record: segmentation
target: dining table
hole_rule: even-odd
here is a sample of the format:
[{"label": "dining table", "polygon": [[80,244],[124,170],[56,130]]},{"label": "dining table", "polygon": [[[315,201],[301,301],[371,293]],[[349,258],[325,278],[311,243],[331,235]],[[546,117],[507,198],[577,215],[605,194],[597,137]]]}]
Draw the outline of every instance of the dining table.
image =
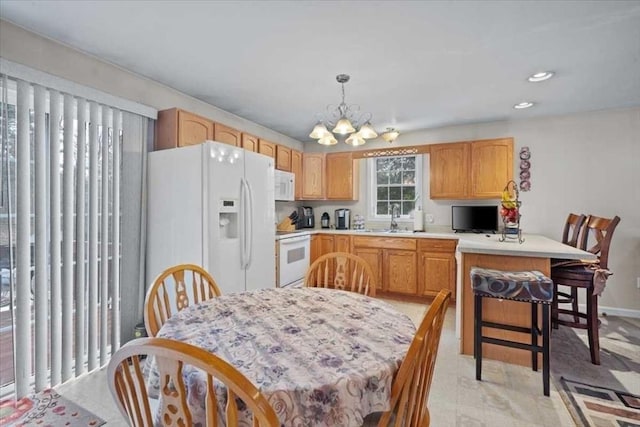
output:
[{"label": "dining table", "polygon": [[[198,346],[226,360],[256,385],[274,409],[282,426],[361,426],[367,414],[389,410],[392,382],[415,334],[415,326],[411,319],[384,301],[353,292],[321,288],[274,288],[240,293],[226,294],[186,308],[170,317],[159,331],[158,336],[185,342]],[[205,420],[204,389],[205,375],[186,366],[183,372],[194,424]],[[240,418],[240,425],[251,426],[251,415],[245,409]],[[216,385],[216,393],[224,399],[225,387],[221,383]]]}]

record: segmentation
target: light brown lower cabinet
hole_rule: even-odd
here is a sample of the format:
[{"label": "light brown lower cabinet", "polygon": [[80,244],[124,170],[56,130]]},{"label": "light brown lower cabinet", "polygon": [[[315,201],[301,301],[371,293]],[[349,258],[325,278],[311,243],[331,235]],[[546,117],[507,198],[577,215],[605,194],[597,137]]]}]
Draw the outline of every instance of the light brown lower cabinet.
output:
[{"label": "light brown lower cabinet", "polygon": [[353,247],[353,254],[357,255],[366,261],[372,269],[374,278],[375,278],[376,292],[379,292],[383,290],[382,267],[383,261],[383,253],[382,249],[371,248],[363,247]]},{"label": "light brown lower cabinet", "polygon": [[[350,252],[350,236],[336,236],[329,234],[312,235],[310,257],[310,265],[320,256],[333,252]],[[330,283],[333,279],[332,266],[331,266],[328,279]]]},{"label": "light brown lower cabinet", "polygon": [[416,261],[417,255],[415,251],[401,250],[384,250],[384,255],[383,270],[385,271],[386,279],[385,281],[386,287],[385,291],[413,295],[417,295],[417,263]]},{"label": "light brown lower cabinet", "polygon": [[436,239],[406,238],[318,234],[311,237],[311,263],[320,256],[330,252],[350,252],[364,259],[372,269],[376,285],[376,293],[384,293],[418,297],[433,297],[443,288],[450,289],[455,297],[455,276],[456,272],[455,251],[457,241],[453,239]]},{"label": "light brown lower cabinet", "polygon": [[336,252],[345,252],[350,253],[351,249],[351,236],[347,235],[334,235],[334,243],[333,250]]},{"label": "light brown lower cabinet", "polygon": [[397,293],[417,296],[417,276],[416,239],[412,238],[361,237],[353,237],[352,245],[354,254],[362,256],[369,264],[378,278],[377,291]]},{"label": "light brown lower cabinet", "polygon": [[418,249],[418,260],[419,294],[425,296],[436,296],[441,289],[449,289],[452,293],[452,299],[455,299],[456,268],[455,253],[456,241],[445,239],[424,239],[419,242]]}]

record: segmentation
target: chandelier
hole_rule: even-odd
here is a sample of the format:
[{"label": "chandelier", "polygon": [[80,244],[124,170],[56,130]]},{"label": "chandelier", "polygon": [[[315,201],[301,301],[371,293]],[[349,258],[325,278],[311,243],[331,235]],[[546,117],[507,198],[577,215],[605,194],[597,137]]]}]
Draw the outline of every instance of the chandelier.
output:
[{"label": "chandelier", "polygon": [[[373,128],[370,121],[372,117],[371,113],[360,113],[360,107],[354,104],[348,105],[345,102],[345,95],[344,84],[349,81],[350,76],[346,74],[338,74],[335,79],[342,85],[342,102],[338,105],[327,105],[326,112],[324,120],[319,118],[309,137],[316,139],[319,144],[326,145],[335,145],[338,141],[334,134],[343,137],[349,134],[345,141],[345,143],[355,146],[363,145],[367,139],[377,138],[378,134]],[[333,128],[331,132],[327,128]]]}]

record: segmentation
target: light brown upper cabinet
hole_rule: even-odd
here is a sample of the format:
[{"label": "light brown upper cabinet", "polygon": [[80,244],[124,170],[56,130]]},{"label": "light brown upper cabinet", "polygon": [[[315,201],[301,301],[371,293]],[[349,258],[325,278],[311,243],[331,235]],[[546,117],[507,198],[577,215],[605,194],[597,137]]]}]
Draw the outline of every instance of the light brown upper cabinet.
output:
[{"label": "light brown upper cabinet", "polygon": [[233,128],[224,125],[219,123],[215,123],[214,138],[216,141],[224,143],[238,147],[242,147],[241,136],[241,132]]},{"label": "light brown upper cabinet", "polygon": [[291,171],[292,163],[291,152],[291,148],[281,145],[276,145],[276,169],[287,171]]},{"label": "light brown upper cabinet", "polygon": [[507,138],[501,139],[430,145],[430,199],[476,199],[499,198],[504,187],[513,175],[513,138]]},{"label": "light brown upper cabinet", "polygon": [[339,153],[302,153],[302,160],[301,199],[320,200],[324,199],[337,200],[357,200],[359,195],[359,161],[353,159],[353,153],[347,152]]},{"label": "light brown upper cabinet", "polygon": [[500,197],[503,189],[509,180],[513,179],[513,140],[510,138],[500,139],[471,142],[471,169],[470,173],[471,189],[471,195],[475,198],[495,198]]},{"label": "light brown upper cabinet", "polygon": [[431,145],[430,150],[430,196],[433,200],[434,198],[449,199],[466,198],[467,193],[469,170],[469,143],[452,143],[450,144],[441,144]]},{"label": "light brown upper cabinet", "polygon": [[272,157],[274,159],[276,159],[276,144],[259,138],[258,151],[261,155],[262,154]]},{"label": "light brown upper cabinet", "polygon": [[154,149],[157,150],[187,146],[201,143],[205,141],[214,139],[214,122],[210,120],[192,113],[175,108],[166,110],[159,111],[156,123],[156,132]]},{"label": "light brown upper cabinet", "polygon": [[349,152],[342,152],[338,153],[328,153],[325,158],[326,164],[326,198],[340,200],[357,200],[359,195],[359,161],[353,159],[353,154]]},{"label": "light brown upper cabinet", "polygon": [[301,199],[325,199],[325,190],[325,157],[324,153],[302,153],[302,160],[303,165],[302,170],[302,190]]},{"label": "light brown upper cabinet", "polygon": [[303,178],[302,169],[302,152],[292,149],[291,152],[291,172],[294,173],[295,179],[295,187],[294,196],[295,200],[300,200],[302,193],[302,182]]},{"label": "light brown upper cabinet", "polygon": [[258,152],[258,148],[259,142],[258,138],[250,134],[248,134],[243,132],[241,136],[242,142],[242,148],[246,150],[254,152]]}]

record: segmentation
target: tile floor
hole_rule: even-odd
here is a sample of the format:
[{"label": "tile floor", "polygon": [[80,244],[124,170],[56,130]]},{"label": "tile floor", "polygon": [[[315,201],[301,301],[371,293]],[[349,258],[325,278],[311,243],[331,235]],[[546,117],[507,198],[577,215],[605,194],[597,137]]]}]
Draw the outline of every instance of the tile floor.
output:
[{"label": "tile floor", "polygon": [[[483,382],[475,381],[475,365],[472,357],[458,354],[458,341],[455,336],[455,310],[450,306],[444,325],[429,401],[432,427],[466,426],[519,427],[543,426],[548,427],[575,426],[552,381],[550,397],[543,397],[541,373],[532,371],[528,368],[487,360],[483,361]],[[122,426],[126,423],[120,415],[110,394],[106,380],[106,367],[56,388],[59,393],[76,402],[104,419],[108,425]],[[420,322],[426,309],[425,305],[388,300],[392,305],[409,316],[416,324]]]}]

